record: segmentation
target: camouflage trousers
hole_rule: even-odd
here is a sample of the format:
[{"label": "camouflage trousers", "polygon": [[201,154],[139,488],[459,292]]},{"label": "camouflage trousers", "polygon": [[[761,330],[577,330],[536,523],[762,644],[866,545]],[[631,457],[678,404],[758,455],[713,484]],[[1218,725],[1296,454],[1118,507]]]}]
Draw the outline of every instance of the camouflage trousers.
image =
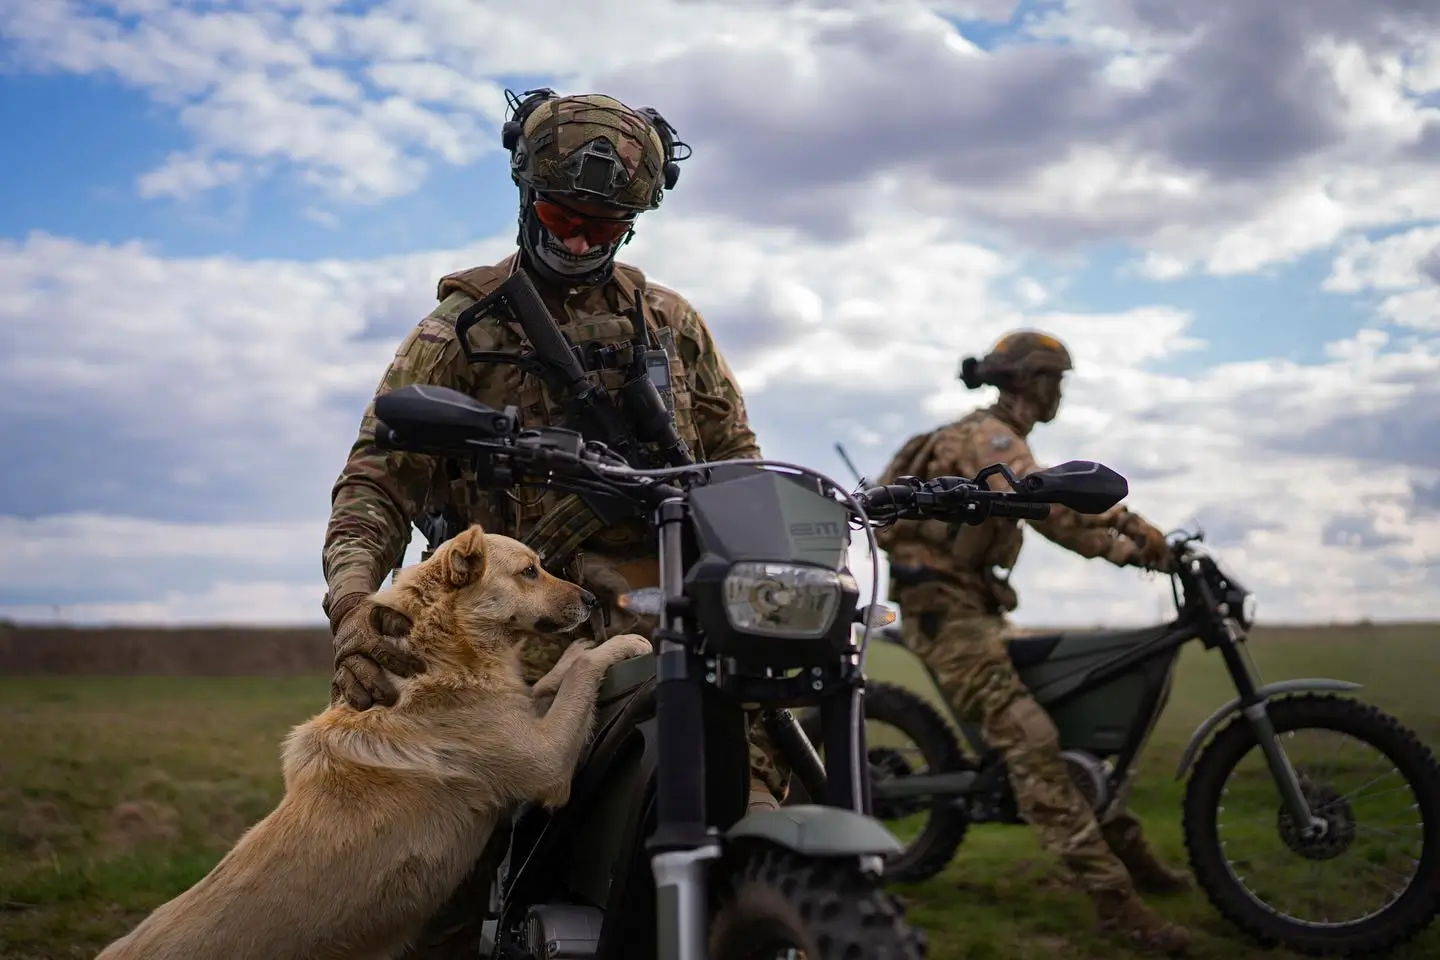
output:
[{"label": "camouflage trousers", "polygon": [[1041,847],[1057,857],[1087,893],[1133,892],[1133,881],[1112,847],[1143,842],[1142,826],[1128,806],[1130,779],[1124,784],[1102,826],[1071,779],[1061,754],[1058,731],[1046,711],[1035,701],[1011,663],[1004,642],[1008,627],[1004,617],[965,610],[951,612],[943,608],[918,611],[903,609],[902,629],[905,645],[933,669],[942,692],[957,717],[979,726],[987,743],[1003,755],[1020,812],[1037,833]]}]

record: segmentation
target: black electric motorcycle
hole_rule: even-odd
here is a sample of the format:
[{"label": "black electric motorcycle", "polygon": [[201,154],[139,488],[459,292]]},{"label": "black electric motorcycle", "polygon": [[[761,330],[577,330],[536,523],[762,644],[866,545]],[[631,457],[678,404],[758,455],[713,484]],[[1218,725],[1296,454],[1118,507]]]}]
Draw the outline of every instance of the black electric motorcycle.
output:
[{"label": "black electric motorcycle", "polygon": [[[1166,703],[1180,649],[1193,640],[1220,652],[1238,694],[1196,728],[1176,767],[1176,780],[1191,771],[1183,807],[1184,835],[1192,870],[1209,900],[1228,920],[1260,942],[1308,953],[1371,956],[1412,940],[1440,910],[1440,770],[1430,749],[1396,719],[1346,694],[1361,685],[1333,679],[1293,679],[1263,685],[1245,646],[1255,615],[1255,597],[1201,545],[1202,534],[1170,537],[1176,617],[1170,622],[1133,630],[1020,635],[1008,642],[1010,657],[1024,683],[1055,721],[1069,774],[1099,817],[1125,799],[1137,760]],[[886,861],[886,881],[915,881],[935,875],[949,863],[971,823],[1023,824],[1003,761],[976,726],[951,716],[937,685],[926,691],[870,681],[864,703],[866,719],[896,729],[915,747],[926,773],[896,746],[870,745],[873,811],[880,820],[912,819],[922,824],[904,850]],[[1318,765],[1300,762],[1297,736],[1321,733],[1335,740]],[[1347,740],[1381,754],[1381,769],[1362,772],[1340,754]],[[913,676],[935,677],[901,642],[898,627],[889,625],[881,636],[914,661]],[[813,740],[821,735],[816,718],[806,716],[801,725]],[[1327,898],[1337,869],[1349,885]],[[971,749],[967,757],[953,731],[958,727]],[[803,788],[791,800],[804,803]]]},{"label": "black electric motorcycle", "polygon": [[[989,491],[983,475],[870,488],[850,495],[816,472],[772,461],[733,461],[649,470],[633,469],[604,446],[565,429],[517,430],[515,410],[495,411],[458,392],[434,386],[409,386],[376,398],[377,442],[384,448],[419,451],[469,460],[484,486],[535,485],[629,499],[643,505],[657,530],[660,574],[654,653],[612,667],[600,692],[595,737],[576,770],[570,802],[557,812],[525,807],[513,820],[493,935],[493,960],[576,958],[690,960],[804,955],[812,960],[919,958],[927,952],[923,938],[880,884],[883,858],[901,851],[896,839],[868,814],[862,698],[864,656],[872,619],[845,564],[852,523],[864,532],[875,555],[871,522],[928,516],[977,523],[989,516],[1044,517],[1053,501],[1098,514],[1125,497],[1126,481],[1101,465],[1078,461],[1014,482],[1015,493]],[[815,803],[748,813],[747,710],[763,709],[777,743],[815,790]],[[817,708],[815,736],[825,747],[824,766],[787,709],[791,705]],[[622,599],[637,610],[647,598],[639,591]]]}]

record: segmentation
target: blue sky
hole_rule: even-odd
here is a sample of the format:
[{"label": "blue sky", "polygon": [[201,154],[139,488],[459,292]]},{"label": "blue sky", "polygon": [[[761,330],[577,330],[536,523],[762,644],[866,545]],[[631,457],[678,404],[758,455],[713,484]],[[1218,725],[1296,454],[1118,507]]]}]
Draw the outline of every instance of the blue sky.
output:
[{"label": "blue sky", "polygon": [[[1132,476],[1132,506],[1168,528],[1198,519],[1226,532],[1225,556],[1282,619],[1434,616],[1440,521],[1425,494],[1440,479],[1437,316],[1440,237],[1440,50],[1432,14],[1382,2],[1341,13],[1267,0],[1176,3],[1162,23],[1140,2],[1020,4],[996,0],[777,5],[663,0],[474,5],[475,16],[456,22],[446,0],[352,4],[150,3],[136,16],[119,3],[0,3],[0,196],[0,439],[10,453],[0,486],[0,617],[91,620],[318,620],[320,547],[330,491],[364,403],[399,338],[430,308],[439,274],[504,255],[513,241],[515,195],[498,142],[504,86],[603,91],[660,108],[695,149],[677,189],[622,255],[699,307],[743,382],[765,452],[845,475],[830,445],[840,439],[870,472],[909,434],[989,399],[954,383],[957,361],[1013,326],[1045,326],[1064,337],[1079,361],[1064,412],[1033,439],[1041,459],[1103,458]],[[1022,622],[1128,622],[1156,615],[1162,584],[1074,557],[1032,535],[1021,563]],[[1363,467],[1366,481],[1344,498],[1314,482]]]}]

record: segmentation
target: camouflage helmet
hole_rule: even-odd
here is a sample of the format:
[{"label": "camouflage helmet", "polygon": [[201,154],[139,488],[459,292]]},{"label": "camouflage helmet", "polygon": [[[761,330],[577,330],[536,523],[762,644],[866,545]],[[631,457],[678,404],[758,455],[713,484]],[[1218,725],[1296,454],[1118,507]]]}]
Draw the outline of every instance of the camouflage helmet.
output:
[{"label": "camouflage helmet", "polygon": [[1019,330],[1004,334],[984,358],[967,357],[962,361],[960,378],[971,390],[987,384],[999,387],[1012,387],[1038,374],[1047,373],[1061,373],[1072,369],[1072,360],[1069,352],[1060,340],[1049,334],[1032,330]]},{"label": "camouflage helmet", "polygon": [[[540,194],[565,196],[640,211],[656,208],[679,177],[678,161],[689,156],[689,146],[675,140],[673,128],[653,108],[631,108],[613,97],[600,94],[557,96],[548,88],[527,92],[523,102],[510,91],[505,92],[515,114],[502,128],[502,142],[511,155],[511,180]],[[685,154],[676,157],[676,148],[684,148]]]}]

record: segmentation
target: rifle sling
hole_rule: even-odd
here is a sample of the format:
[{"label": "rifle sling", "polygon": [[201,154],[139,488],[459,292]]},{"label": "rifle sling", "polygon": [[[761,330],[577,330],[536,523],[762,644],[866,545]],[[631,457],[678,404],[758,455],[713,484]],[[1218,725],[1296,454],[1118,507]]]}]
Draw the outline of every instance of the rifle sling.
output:
[{"label": "rifle sling", "polygon": [[581,544],[592,535],[602,529],[604,524],[590,507],[576,494],[567,494],[560,499],[555,508],[547,512],[522,539],[525,544],[536,550],[544,567],[557,575],[568,565]]}]

